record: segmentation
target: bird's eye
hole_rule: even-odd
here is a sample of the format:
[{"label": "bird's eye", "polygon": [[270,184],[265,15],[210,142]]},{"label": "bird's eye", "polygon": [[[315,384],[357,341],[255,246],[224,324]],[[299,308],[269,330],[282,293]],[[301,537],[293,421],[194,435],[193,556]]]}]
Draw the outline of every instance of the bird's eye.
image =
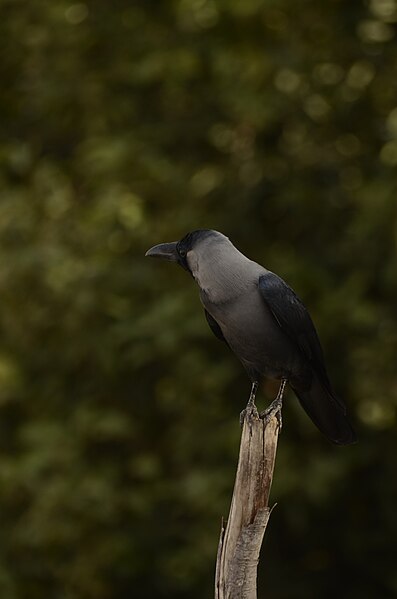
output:
[{"label": "bird's eye", "polygon": [[182,249],[179,250],[179,254],[182,258],[186,257],[186,250]]}]

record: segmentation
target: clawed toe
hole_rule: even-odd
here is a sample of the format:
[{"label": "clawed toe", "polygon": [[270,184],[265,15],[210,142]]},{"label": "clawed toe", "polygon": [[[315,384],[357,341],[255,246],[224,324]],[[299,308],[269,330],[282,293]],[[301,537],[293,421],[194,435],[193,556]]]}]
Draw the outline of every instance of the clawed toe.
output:
[{"label": "clawed toe", "polygon": [[242,427],[245,419],[247,415],[251,413],[256,415],[258,418],[258,412],[255,403],[255,398],[258,386],[258,381],[253,381],[250,396],[247,404],[245,409],[240,413],[240,426]]},{"label": "clawed toe", "polygon": [[258,411],[256,406],[254,402],[249,402],[244,410],[241,411],[240,416],[240,426],[242,427],[244,423],[245,418],[252,415],[258,418],[259,416]]},{"label": "clawed toe", "polygon": [[275,416],[278,422],[279,432],[282,428],[282,399],[278,398],[273,401],[267,409],[260,414],[260,418],[265,420],[266,424],[268,424],[272,417]]}]

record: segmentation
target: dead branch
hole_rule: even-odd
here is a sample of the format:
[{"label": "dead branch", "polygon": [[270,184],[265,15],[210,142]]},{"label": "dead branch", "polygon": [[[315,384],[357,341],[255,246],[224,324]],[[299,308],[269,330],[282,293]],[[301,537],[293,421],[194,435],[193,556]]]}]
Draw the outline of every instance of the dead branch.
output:
[{"label": "dead branch", "polygon": [[257,569],[262,542],[271,511],[268,505],[276,454],[279,428],[277,418],[273,415],[268,422],[260,418],[255,407],[246,412],[244,419],[237,472],[228,520],[225,528],[223,521],[218,550],[216,566],[215,599],[257,599]]}]

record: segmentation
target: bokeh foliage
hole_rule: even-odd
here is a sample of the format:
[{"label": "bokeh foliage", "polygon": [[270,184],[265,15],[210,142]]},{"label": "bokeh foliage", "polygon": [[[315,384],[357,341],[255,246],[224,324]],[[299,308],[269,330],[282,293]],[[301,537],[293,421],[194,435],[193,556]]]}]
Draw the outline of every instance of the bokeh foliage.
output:
[{"label": "bokeh foliage", "polygon": [[[205,226],[222,230],[246,253],[287,279],[309,306],[321,334],[335,386],[347,400],[360,437],[359,445],[339,450],[323,440],[290,395],[285,412],[273,493],[277,503],[263,549],[259,596],[275,599],[396,597],[397,591],[396,549],[397,443],[397,324],[396,320],[397,162],[397,4],[395,0],[303,0],[177,0],[51,1],[2,0],[0,25],[1,75],[0,331],[0,594],[3,599],[166,599],[210,597],[221,514],[227,516],[239,441],[238,415],[247,398],[249,385],[241,366],[208,331],[192,280],[173,266],[143,260],[144,251],[154,243],[180,238],[186,231]],[[263,387],[268,402],[275,390],[269,383]]]}]

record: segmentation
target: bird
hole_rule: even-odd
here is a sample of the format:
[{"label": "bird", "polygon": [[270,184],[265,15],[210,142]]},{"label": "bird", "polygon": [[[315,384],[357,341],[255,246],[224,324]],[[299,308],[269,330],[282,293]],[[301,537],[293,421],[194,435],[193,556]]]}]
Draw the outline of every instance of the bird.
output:
[{"label": "bird", "polygon": [[200,298],[208,324],[214,335],[228,346],[241,362],[251,382],[251,391],[245,412],[254,406],[258,386],[263,377],[281,381],[276,398],[262,416],[278,415],[281,428],[281,411],[284,392],[287,384],[291,387],[304,410],[323,435],[332,442],[339,445],[348,445],[356,442],[356,436],[348,418],[345,404],[335,393],[327,373],[323,350],[313,322],[307,309],[294,291],[281,277],[252,260],[239,251],[225,235],[212,229],[199,229],[188,233],[178,241],[154,245],[144,255],[176,263],[189,272],[199,287]]}]

